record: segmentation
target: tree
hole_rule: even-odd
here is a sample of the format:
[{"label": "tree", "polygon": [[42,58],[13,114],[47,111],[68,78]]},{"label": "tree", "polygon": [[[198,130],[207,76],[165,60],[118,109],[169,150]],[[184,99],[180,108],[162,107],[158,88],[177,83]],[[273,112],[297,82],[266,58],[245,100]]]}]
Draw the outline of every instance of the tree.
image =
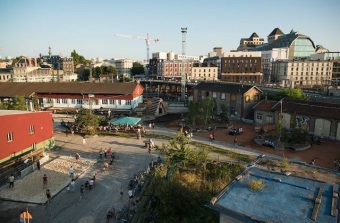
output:
[{"label": "tree", "polygon": [[25,97],[21,96],[17,96],[12,99],[12,100],[8,105],[8,109],[11,110],[25,110],[27,109],[26,104],[26,102]]},{"label": "tree", "polygon": [[199,117],[199,113],[197,112],[199,109],[199,104],[200,103],[196,102],[191,101],[189,104],[188,109],[188,115],[190,122],[194,126],[196,126],[197,121]]},{"label": "tree", "polygon": [[201,101],[200,104],[200,110],[199,110],[204,124],[205,126],[209,122],[211,118],[213,113],[214,103],[212,99],[208,97],[207,97]]},{"label": "tree", "polygon": [[220,114],[221,121],[227,124],[228,124],[230,120],[229,119],[229,114],[228,107],[226,103],[222,103],[224,104],[221,104],[221,110],[222,110]]},{"label": "tree", "polygon": [[74,49],[71,53],[71,57],[73,58],[74,66],[76,66],[80,64],[87,65],[88,65],[92,62],[89,60],[85,59],[85,57],[81,55],[79,55]]},{"label": "tree", "polygon": [[145,73],[145,70],[143,65],[137,62],[135,62],[134,61],[133,66],[131,69],[131,75],[140,75]]},{"label": "tree", "polygon": [[296,100],[308,100],[308,98],[304,93],[301,88],[284,88],[279,91],[281,92],[276,93],[273,95],[269,95],[269,99],[278,100],[282,100],[280,99],[286,98]]},{"label": "tree", "polygon": [[81,128],[82,132],[86,134],[93,135],[95,134],[97,129],[99,125],[99,118],[90,111],[91,110],[86,109],[82,109],[78,114],[76,119],[75,122]]}]

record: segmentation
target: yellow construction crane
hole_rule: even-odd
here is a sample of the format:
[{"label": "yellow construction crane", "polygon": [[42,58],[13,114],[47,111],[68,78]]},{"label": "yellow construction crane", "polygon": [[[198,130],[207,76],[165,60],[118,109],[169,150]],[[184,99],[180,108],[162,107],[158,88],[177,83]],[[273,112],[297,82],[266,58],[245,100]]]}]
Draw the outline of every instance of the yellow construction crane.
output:
[{"label": "yellow construction crane", "polygon": [[154,38],[152,37],[147,33],[146,37],[142,36],[137,36],[122,34],[115,34],[115,36],[120,37],[131,39],[133,39],[144,40],[146,44],[147,52],[147,63],[149,63],[149,57],[150,59],[149,52],[150,49],[149,48],[151,42],[155,42],[156,43],[160,41],[159,38]]}]

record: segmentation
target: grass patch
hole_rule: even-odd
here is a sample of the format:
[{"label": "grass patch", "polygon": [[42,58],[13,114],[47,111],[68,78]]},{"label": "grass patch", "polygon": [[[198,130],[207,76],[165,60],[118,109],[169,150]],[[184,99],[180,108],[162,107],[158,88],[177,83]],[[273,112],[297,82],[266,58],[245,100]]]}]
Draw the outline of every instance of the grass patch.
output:
[{"label": "grass patch", "polygon": [[148,134],[148,133],[144,135],[144,137],[149,138],[158,139],[169,140],[173,139],[173,137],[162,135],[152,134]]},{"label": "grass patch", "polygon": [[239,161],[244,161],[242,162],[250,163],[252,160],[248,155],[242,154],[237,153],[232,151],[226,150],[213,146],[204,144],[197,142],[191,142],[191,146],[192,145],[198,148],[203,149],[207,151],[224,155],[228,156],[235,159]]},{"label": "grass patch", "polygon": [[250,190],[251,188],[251,190],[256,192],[257,191],[261,191],[263,189],[265,185],[262,180],[252,180],[248,182],[248,186]]},{"label": "grass patch", "polygon": [[279,167],[284,168],[284,169],[289,168],[290,164],[288,159],[286,158],[285,158],[280,161],[279,162]]}]

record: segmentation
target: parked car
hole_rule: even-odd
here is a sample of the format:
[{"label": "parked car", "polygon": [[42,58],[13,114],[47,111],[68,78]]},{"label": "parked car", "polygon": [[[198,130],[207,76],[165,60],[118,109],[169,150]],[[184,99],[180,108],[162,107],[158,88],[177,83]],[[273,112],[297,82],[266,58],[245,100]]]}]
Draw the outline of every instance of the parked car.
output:
[{"label": "parked car", "polygon": [[228,134],[231,135],[238,135],[242,133],[243,133],[243,128],[232,128],[234,129],[230,129]]},{"label": "parked car", "polygon": [[275,142],[272,140],[265,140],[263,144],[262,145],[267,147],[274,148],[276,147]]}]

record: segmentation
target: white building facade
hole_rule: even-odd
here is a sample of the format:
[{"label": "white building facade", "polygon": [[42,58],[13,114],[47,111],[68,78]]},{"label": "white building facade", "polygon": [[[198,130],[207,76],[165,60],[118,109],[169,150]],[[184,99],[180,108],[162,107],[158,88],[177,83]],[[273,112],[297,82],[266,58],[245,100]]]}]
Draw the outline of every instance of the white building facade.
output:
[{"label": "white building facade", "polygon": [[274,82],[279,83],[283,87],[296,87],[294,86],[304,87],[321,86],[329,84],[332,78],[332,62],[328,61],[301,60],[279,60],[272,63],[272,77]]}]

